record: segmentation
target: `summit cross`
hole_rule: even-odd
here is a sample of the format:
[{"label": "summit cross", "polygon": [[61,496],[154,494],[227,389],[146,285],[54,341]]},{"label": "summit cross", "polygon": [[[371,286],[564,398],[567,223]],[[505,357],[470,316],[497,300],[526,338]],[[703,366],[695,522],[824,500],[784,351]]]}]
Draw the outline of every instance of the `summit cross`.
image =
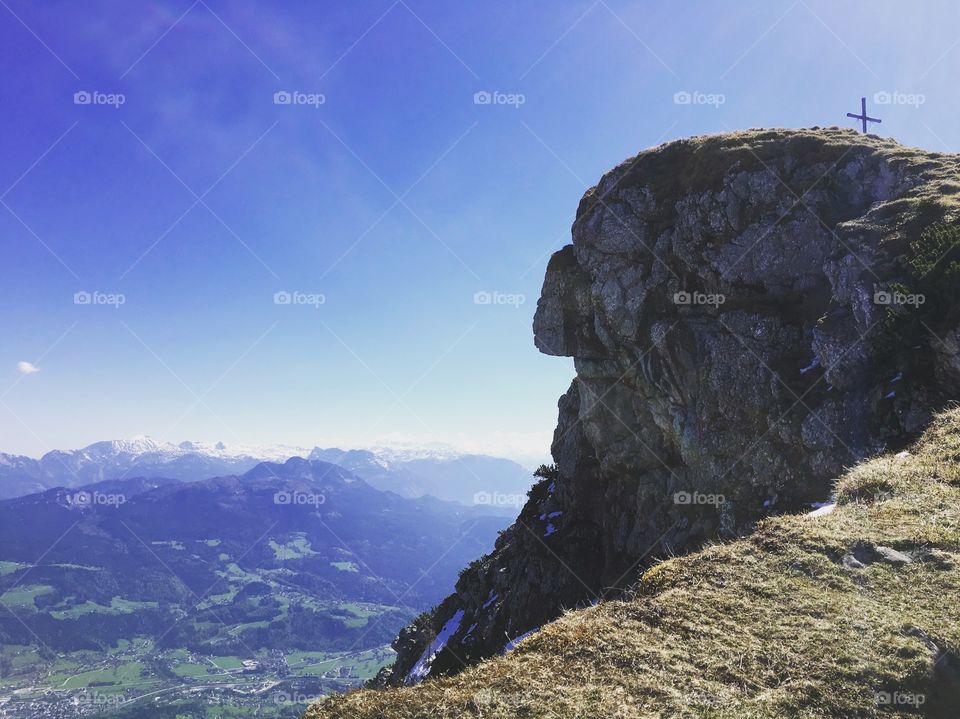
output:
[{"label": "summit cross", "polygon": [[866,110],[866,97],[861,97],[861,114],[857,115],[852,113],[847,113],[848,117],[860,120],[862,121],[862,127],[863,133],[867,133],[867,123],[869,122],[882,123],[881,119],[869,117]]}]

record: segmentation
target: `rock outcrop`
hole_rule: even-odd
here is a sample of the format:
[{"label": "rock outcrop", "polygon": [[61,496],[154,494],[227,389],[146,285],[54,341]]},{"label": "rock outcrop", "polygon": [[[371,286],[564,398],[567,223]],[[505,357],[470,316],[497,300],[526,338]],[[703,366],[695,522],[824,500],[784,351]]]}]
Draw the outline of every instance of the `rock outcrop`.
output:
[{"label": "rock outcrop", "polygon": [[450,677],[427,681],[418,686],[334,695],[312,706],[303,719],[752,719],[957,719],[960,702],[960,454],[960,409],[941,413],[909,452],[891,453],[861,462],[837,482],[832,510],[783,515],[765,520],[750,535],[666,560],[646,570],[627,597],[563,614],[509,652]]},{"label": "rock outcrop", "polygon": [[957,221],[960,166],[957,157],[912,150],[887,140],[840,129],[744,132],[675,142],[642,153],[609,172],[582,199],[572,231],[573,243],[555,254],[549,264],[534,323],[535,344],[543,353],[575,357],[577,376],[562,399],[552,449],[556,466],[545,470],[514,525],[500,536],[494,552],[464,570],[453,595],[402,633],[395,644],[400,656],[387,683],[402,684],[457,672],[467,665],[502,652],[508,643],[570,609],[610,597],[633,583],[651,560],[747,532],[757,520],[830,500],[830,480],[865,457],[903,447],[928,425],[934,412],[960,395],[960,316],[955,308],[960,274]]}]

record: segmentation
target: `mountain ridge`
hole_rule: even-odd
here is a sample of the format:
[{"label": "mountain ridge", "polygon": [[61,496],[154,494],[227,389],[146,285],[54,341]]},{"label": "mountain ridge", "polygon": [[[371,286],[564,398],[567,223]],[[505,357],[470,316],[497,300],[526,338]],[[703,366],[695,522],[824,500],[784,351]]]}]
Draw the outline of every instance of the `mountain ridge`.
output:
[{"label": "mountain ridge", "polygon": [[[52,450],[38,459],[0,453],[0,498],[22,496],[57,486],[73,487],[105,480],[117,480],[129,477],[159,477],[190,481],[248,471],[261,462],[285,461],[293,456],[335,462],[360,475],[380,489],[390,490],[411,498],[427,494],[465,504],[477,504],[476,495],[485,493],[521,495],[529,487],[529,471],[511,460],[434,448],[389,448],[344,450],[337,448],[299,448],[286,445],[231,447],[218,442],[214,444],[185,441],[178,444],[156,441],[144,435],[133,439],[100,441],[76,450]],[[500,509],[509,514],[511,507]]]}]

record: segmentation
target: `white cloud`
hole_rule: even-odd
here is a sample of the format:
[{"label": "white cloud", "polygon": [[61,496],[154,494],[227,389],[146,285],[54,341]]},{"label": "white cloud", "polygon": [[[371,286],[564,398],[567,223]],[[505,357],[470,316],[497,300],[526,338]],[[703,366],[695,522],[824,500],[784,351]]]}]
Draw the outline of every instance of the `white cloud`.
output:
[{"label": "white cloud", "polygon": [[28,375],[40,372],[40,368],[36,367],[32,363],[25,361],[19,361],[17,364],[18,371],[22,374]]}]

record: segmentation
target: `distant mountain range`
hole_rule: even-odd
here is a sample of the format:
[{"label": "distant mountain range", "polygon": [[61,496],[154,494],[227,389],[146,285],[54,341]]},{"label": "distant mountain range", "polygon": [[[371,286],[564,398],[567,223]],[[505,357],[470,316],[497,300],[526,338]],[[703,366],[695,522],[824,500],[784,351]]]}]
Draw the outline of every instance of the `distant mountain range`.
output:
[{"label": "distant mountain range", "polygon": [[463,567],[489,549],[507,520],[482,507],[470,508],[428,497],[411,499],[378,490],[340,465],[294,457],[283,463],[260,463],[246,473],[188,482],[169,479],[107,480],[78,488],[60,488],[0,502],[0,601],[11,611],[0,613],[0,644],[29,645],[37,638],[56,651],[110,648],[120,639],[148,636],[160,647],[188,647],[195,651],[245,654],[261,648],[349,649],[382,645],[418,613],[438,601]]},{"label": "distant mountain range", "polygon": [[427,495],[468,505],[486,504],[503,514],[514,515],[532,481],[529,470],[508,459],[442,450],[381,448],[369,449],[309,449],[280,445],[265,447],[229,447],[221,443],[211,444],[188,442],[177,444],[156,441],[149,438],[98,442],[77,450],[54,450],[37,459],[0,453],[0,499],[18,497],[57,487],[74,488],[98,482],[134,478],[163,478],[189,482],[220,476],[245,473],[264,461],[284,461],[294,456],[331,463],[350,471],[377,489],[394,492],[407,499]]}]

